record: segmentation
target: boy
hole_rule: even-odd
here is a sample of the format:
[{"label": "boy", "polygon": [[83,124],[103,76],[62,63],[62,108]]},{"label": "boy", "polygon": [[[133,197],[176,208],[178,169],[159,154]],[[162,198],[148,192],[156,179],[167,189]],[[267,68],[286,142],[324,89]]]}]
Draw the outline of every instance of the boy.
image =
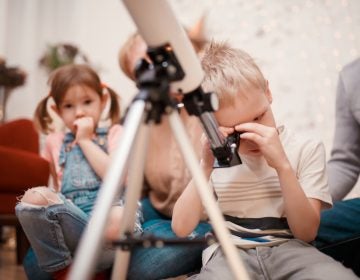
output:
[{"label": "boy", "polygon": [[[357,279],[353,272],[317,250],[307,243],[314,240],[319,226],[321,209],[332,205],[331,198],[328,192],[327,179],[325,169],[325,153],[323,145],[316,141],[302,139],[289,131],[283,126],[277,127],[271,110],[272,96],[266,81],[257,65],[249,55],[240,50],[234,49],[225,44],[212,43],[203,54],[202,63],[206,76],[203,83],[203,90],[217,92],[220,100],[220,109],[214,114],[226,137],[235,131],[241,132],[239,153],[244,164],[228,168],[212,169],[214,159],[205,140],[203,144],[201,165],[217,195],[219,206],[225,216],[228,227],[251,279]],[[179,236],[187,236],[198,225],[203,213],[203,206],[192,180],[174,206],[172,226],[175,233]],[[232,275],[220,247],[215,243],[203,252],[203,267],[200,273],[190,279],[232,279]]]}]

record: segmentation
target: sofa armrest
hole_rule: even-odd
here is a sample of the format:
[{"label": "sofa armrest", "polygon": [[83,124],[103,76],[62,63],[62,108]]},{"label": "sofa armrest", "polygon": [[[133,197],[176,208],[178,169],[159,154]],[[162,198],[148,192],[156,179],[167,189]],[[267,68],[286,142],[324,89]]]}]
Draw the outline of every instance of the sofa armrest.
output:
[{"label": "sofa armrest", "polygon": [[0,124],[0,146],[5,146],[19,149],[39,154],[39,135],[35,128],[32,120],[28,119],[17,119],[19,120],[10,121],[4,124]]},{"label": "sofa armrest", "polygon": [[0,192],[14,193],[25,190],[28,188],[36,186],[47,185],[49,178],[49,163],[37,154],[12,148],[0,146]]}]

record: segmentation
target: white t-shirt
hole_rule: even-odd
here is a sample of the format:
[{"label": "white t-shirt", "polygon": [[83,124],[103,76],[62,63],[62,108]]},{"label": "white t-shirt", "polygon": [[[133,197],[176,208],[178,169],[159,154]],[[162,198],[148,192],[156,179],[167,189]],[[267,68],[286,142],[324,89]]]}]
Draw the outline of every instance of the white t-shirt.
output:
[{"label": "white t-shirt", "polygon": [[[214,169],[210,178],[210,182],[214,188],[218,197],[218,204],[223,214],[238,218],[254,218],[254,220],[271,218],[277,218],[286,217],[280,183],[276,172],[273,168],[268,166],[266,161],[263,157],[259,157],[240,155],[243,164],[228,168],[222,168]],[[327,182],[325,149],[321,142],[313,140],[305,140],[292,133],[283,126],[278,128],[279,136],[286,154],[304,192],[307,197],[322,201],[323,207],[328,207],[332,205],[332,201],[330,196]],[[243,248],[251,248],[259,246],[272,246],[286,241],[292,237],[291,232],[287,229],[281,229],[276,227],[264,229],[251,227],[240,226],[232,222],[228,221],[226,223],[229,229],[233,232],[232,237],[236,245]],[[203,256],[204,265],[218,246],[219,245],[215,244],[205,250]],[[243,238],[235,235],[248,236],[253,236]]]}]

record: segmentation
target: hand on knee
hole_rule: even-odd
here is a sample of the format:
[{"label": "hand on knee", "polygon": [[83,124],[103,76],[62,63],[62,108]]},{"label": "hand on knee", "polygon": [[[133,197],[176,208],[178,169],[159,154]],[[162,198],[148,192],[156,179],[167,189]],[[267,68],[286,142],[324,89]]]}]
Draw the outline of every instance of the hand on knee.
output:
[{"label": "hand on knee", "polygon": [[119,238],[120,229],[120,225],[123,212],[123,207],[121,206],[113,206],[110,212],[107,225],[105,231],[105,236],[106,240],[111,241],[115,240]]}]

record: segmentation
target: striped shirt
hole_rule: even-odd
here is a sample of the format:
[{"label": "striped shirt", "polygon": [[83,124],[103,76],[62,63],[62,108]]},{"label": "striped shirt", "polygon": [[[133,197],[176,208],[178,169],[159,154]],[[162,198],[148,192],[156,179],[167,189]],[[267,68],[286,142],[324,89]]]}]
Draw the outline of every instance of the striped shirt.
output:
[{"label": "striped shirt", "polygon": [[[247,248],[253,248],[259,246],[275,246],[293,237],[287,225],[283,199],[279,180],[275,169],[268,166],[266,160],[262,157],[240,155],[244,164],[232,167],[214,169],[209,180],[217,194],[219,206],[226,219],[226,224],[232,235],[234,242],[238,247]],[[323,207],[331,206],[332,202],[329,192],[327,183],[325,149],[322,143],[318,141],[301,139],[283,127],[279,127],[280,137],[285,152],[305,194],[309,198],[317,199],[323,202]],[[218,246],[214,244],[204,251],[204,256],[207,260]]]}]

